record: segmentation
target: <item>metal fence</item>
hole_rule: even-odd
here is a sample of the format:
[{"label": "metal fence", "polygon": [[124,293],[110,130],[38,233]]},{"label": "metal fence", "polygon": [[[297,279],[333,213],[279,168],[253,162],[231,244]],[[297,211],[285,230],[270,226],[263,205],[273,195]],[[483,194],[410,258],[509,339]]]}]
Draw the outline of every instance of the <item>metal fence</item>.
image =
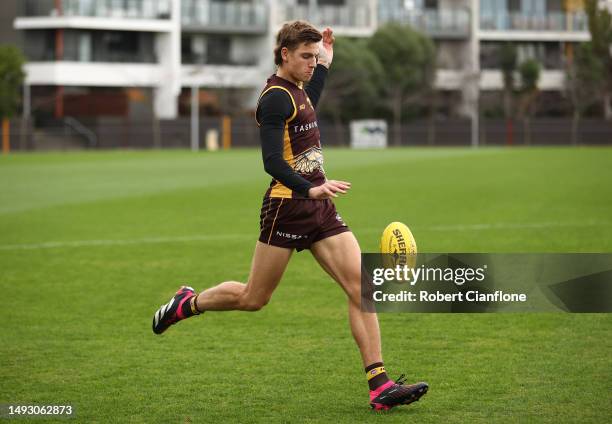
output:
[{"label": "metal fence", "polygon": [[263,2],[249,3],[243,2],[229,3],[223,3],[210,1],[192,0],[181,0],[181,17],[183,29],[205,30],[210,30],[217,29],[225,32],[229,29],[240,32],[260,32],[264,33],[267,29],[268,19],[268,11],[266,6]]},{"label": "metal fence", "polygon": [[404,9],[395,10],[391,9],[381,9],[384,13],[379,14],[379,21],[382,23],[393,21],[408,25],[433,37],[441,36],[448,37],[467,38],[470,33],[470,12],[466,9],[456,8],[458,9],[424,10],[413,11]]},{"label": "metal fence", "polygon": [[58,3],[54,0],[26,0],[21,3],[22,11],[22,16],[79,16],[96,17],[146,19],[169,19],[171,12],[171,4],[169,0],[62,0],[60,10],[56,7]]},{"label": "metal fence", "polygon": [[372,23],[372,12],[370,7],[366,5],[344,5],[340,6],[330,5],[323,5],[313,9],[304,4],[284,4],[279,11],[280,21],[285,21],[295,19],[306,19],[316,25],[324,26],[326,25],[333,26],[354,27],[361,28],[370,27]]},{"label": "metal fence", "polygon": [[[67,119],[46,121],[36,125],[17,119],[11,121],[11,145],[13,150],[50,150],[140,148],[190,148],[191,139],[190,118],[184,117],[175,120],[137,121],[121,118],[103,118],[79,121]],[[450,119],[431,122],[425,120],[407,123],[400,127],[400,146],[469,146],[471,142],[471,124],[469,120]],[[572,120],[568,119],[533,119],[529,126],[531,145],[574,145]],[[612,145],[612,121],[582,119],[576,130],[576,145]],[[233,147],[260,147],[259,132],[253,118],[241,117],[231,119],[231,142]],[[479,130],[479,143],[483,146],[505,145],[507,141],[507,123],[503,120],[482,120]],[[348,146],[350,142],[350,132],[347,125],[337,126],[330,122],[322,121],[319,126],[323,146]],[[221,117],[201,117],[199,122],[200,146],[204,149],[206,133],[215,129],[221,141],[222,129]],[[520,146],[528,144],[523,121],[513,121],[512,130],[513,145]],[[388,136],[390,146],[396,145],[394,136],[392,132]]]},{"label": "metal fence", "polygon": [[588,31],[588,24],[586,14],[582,12],[567,13],[561,12],[548,12],[545,14],[535,14],[531,15],[523,13],[510,12],[491,14],[483,13],[480,18],[480,27],[484,30],[511,30],[534,31],[561,31],[565,32],[572,31],[578,31],[579,32]]}]

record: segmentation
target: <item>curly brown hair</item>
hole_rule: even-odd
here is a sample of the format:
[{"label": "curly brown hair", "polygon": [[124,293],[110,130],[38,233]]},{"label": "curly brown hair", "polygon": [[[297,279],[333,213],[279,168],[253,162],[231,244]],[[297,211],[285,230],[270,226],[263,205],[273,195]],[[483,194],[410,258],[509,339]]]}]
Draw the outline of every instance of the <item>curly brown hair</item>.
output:
[{"label": "curly brown hair", "polygon": [[274,60],[276,65],[280,66],[282,63],[281,49],[285,47],[290,50],[294,50],[302,43],[316,43],[322,40],[322,34],[316,28],[306,21],[296,20],[284,24],[277,34],[276,42],[276,46],[274,50]]}]

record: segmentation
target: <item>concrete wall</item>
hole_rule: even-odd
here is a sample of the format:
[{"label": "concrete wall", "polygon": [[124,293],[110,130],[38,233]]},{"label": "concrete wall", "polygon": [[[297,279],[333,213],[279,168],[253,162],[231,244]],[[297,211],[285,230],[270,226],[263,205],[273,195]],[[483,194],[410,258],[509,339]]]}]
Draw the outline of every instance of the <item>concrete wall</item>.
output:
[{"label": "concrete wall", "polygon": [[18,14],[19,0],[2,0],[0,8],[1,9],[0,18],[0,44],[11,44],[17,46],[23,50],[23,31],[19,31],[13,28],[13,21]]}]

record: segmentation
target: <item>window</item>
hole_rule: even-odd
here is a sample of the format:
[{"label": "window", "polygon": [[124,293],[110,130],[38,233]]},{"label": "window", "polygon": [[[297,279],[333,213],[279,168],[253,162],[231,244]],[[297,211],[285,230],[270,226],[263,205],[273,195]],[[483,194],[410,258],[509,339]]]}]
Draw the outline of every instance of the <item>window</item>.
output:
[{"label": "window", "polygon": [[[345,6],[346,4],[346,0],[315,0],[315,5],[320,6]],[[310,0],[299,0],[296,2],[300,5],[308,5],[310,2]]]},{"label": "window", "polygon": [[188,64],[206,64],[206,38],[201,35],[182,36],[181,44],[182,62]]},{"label": "window", "polygon": [[[539,62],[543,69],[563,69],[564,62],[561,44],[557,42],[532,42],[530,43],[515,43],[517,54],[517,71],[521,63],[529,59],[534,59]],[[501,69],[500,62],[499,52],[503,44],[498,42],[482,42],[480,49],[481,69]]]},{"label": "window", "polygon": [[231,42],[229,37],[223,36],[211,35],[207,37],[206,47],[207,55],[207,64],[229,64],[230,60]]}]

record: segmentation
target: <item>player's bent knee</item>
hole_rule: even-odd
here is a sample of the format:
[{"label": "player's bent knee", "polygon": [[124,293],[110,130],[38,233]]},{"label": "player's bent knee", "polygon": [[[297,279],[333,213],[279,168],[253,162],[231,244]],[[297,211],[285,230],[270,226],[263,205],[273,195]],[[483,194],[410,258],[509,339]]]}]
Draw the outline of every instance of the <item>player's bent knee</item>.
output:
[{"label": "player's bent knee", "polygon": [[262,299],[258,299],[250,298],[247,296],[243,296],[240,300],[240,310],[247,311],[258,311],[262,309],[266,305],[269,303],[269,298]]},{"label": "player's bent knee", "polygon": [[240,308],[245,311],[249,311],[253,312],[261,310],[267,303],[268,302],[260,302],[254,301],[256,302],[247,302],[243,304],[243,308]]}]

